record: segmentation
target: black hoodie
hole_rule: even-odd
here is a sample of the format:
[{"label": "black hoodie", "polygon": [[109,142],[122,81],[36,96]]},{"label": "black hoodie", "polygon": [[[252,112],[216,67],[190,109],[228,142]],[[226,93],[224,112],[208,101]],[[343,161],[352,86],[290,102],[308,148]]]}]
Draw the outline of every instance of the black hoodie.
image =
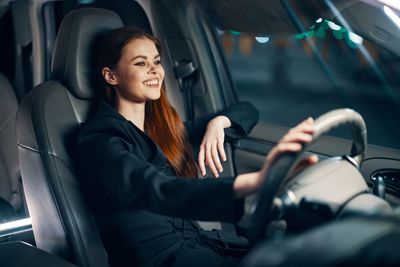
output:
[{"label": "black hoodie", "polygon": [[[234,199],[233,185],[234,177],[219,179],[208,178],[202,179],[184,179],[175,175],[162,151],[146,134],[104,102],[100,102],[93,117],[81,126],[78,137],[77,153],[79,160],[80,178],[94,214],[95,220],[112,261],[118,260],[141,266],[151,266],[160,264],[190,243],[196,242],[202,231],[195,222],[184,218],[199,220],[232,221],[239,219],[243,212],[242,202]],[[226,130],[227,139],[236,139],[247,135],[258,120],[258,111],[248,102],[240,102],[219,113],[228,117],[232,123],[232,127]],[[199,144],[209,120],[217,115],[209,115],[185,124],[191,144]]]}]

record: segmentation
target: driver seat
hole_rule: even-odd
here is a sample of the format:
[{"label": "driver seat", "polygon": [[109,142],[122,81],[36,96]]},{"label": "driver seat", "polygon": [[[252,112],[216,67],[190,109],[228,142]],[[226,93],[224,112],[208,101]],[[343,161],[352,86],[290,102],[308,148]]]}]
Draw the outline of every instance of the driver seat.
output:
[{"label": "driver seat", "polygon": [[17,135],[22,177],[28,207],[32,222],[33,231],[37,247],[80,266],[91,267],[108,267],[109,265],[106,252],[88,208],[85,203],[80,185],[76,178],[76,171],[73,160],[74,136],[80,124],[86,120],[91,109],[91,103],[96,96],[93,87],[94,64],[93,49],[98,37],[110,30],[123,26],[121,19],[117,14],[111,11],[97,8],[81,8],[70,12],[64,18],[58,33],[52,65],[53,80],[45,82],[37,86],[26,95],[20,105],[17,116]]}]

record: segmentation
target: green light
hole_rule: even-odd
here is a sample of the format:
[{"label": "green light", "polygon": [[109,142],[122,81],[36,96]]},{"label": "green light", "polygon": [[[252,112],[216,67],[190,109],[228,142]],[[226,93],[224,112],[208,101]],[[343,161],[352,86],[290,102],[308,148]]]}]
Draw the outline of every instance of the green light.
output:
[{"label": "green light", "polygon": [[305,36],[308,37],[313,37],[314,35],[314,30],[310,30],[310,31],[305,32]]},{"label": "green light", "polygon": [[315,34],[317,37],[322,39],[326,37],[326,32],[324,28],[323,27],[319,27]]},{"label": "green light", "polygon": [[325,30],[329,28],[329,26],[327,22],[327,20],[324,20],[321,24],[320,28],[324,29]]},{"label": "green light", "polygon": [[340,40],[344,39],[347,45],[351,48],[356,49],[362,42],[362,38],[352,33],[354,35],[352,38],[348,36],[350,34],[348,30],[328,20],[324,19],[318,19],[316,23],[310,27],[308,31],[294,35],[294,38],[298,40],[315,36],[321,39],[325,38],[327,34],[327,30],[331,32],[335,39]]},{"label": "green light", "polygon": [[346,42],[350,48],[356,49],[357,48],[357,44],[353,42],[349,39],[346,39]]},{"label": "green light", "polygon": [[338,30],[339,31],[331,31],[333,32],[333,36],[337,39],[339,40],[343,39],[344,33],[342,31]]},{"label": "green light", "polygon": [[235,31],[229,31],[232,35],[239,36],[241,35],[241,32]]},{"label": "green light", "polygon": [[300,40],[304,38],[305,38],[305,34],[303,33],[299,33],[300,34],[296,34],[294,37],[295,39]]}]

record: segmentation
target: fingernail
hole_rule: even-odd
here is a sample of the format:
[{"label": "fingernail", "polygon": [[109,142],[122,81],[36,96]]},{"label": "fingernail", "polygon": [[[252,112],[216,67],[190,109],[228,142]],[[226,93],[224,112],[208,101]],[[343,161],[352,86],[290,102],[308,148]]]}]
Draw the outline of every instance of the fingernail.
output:
[{"label": "fingernail", "polygon": [[216,174],[215,177],[218,178],[219,176],[220,175]]},{"label": "fingernail", "polygon": [[219,170],[221,174],[223,172],[223,168],[222,168]]}]

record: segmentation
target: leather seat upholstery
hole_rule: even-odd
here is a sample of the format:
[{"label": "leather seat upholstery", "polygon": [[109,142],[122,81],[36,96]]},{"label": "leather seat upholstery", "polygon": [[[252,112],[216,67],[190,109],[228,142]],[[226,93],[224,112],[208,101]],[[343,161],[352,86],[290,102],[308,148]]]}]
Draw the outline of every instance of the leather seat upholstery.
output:
[{"label": "leather seat upholstery", "polygon": [[107,256],[92,218],[84,200],[80,186],[76,178],[76,171],[73,160],[73,149],[74,135],[80,124],[86,120],[91,108],[91,103],[96,96],[92,81],[94,74],[93,56],[94,46],[98,37],[111,29],[121,27],[123,23],[117,14],[107,10],[95,8],[83,8],[72,11],[66,15],[60,27],[56,42],[54,58],[52,65],[53,80],[40,84],[24,97],[19,109],[17,117],[17,134],[22,176],[28,208],[31,216],[34,235],[37,247],[68,260],[80,266],[94,266],[99,267],[108,266]]},{"label": "leather seat upholstery", "polygon": [[0,223],[3,222],[17,219],[25,216],[25,214],[21,191],[21,184],[16,134],[15,131],[15,119],[18,106],[18,102],[12,87],[9,81],[4,75],[0,73]]}]

